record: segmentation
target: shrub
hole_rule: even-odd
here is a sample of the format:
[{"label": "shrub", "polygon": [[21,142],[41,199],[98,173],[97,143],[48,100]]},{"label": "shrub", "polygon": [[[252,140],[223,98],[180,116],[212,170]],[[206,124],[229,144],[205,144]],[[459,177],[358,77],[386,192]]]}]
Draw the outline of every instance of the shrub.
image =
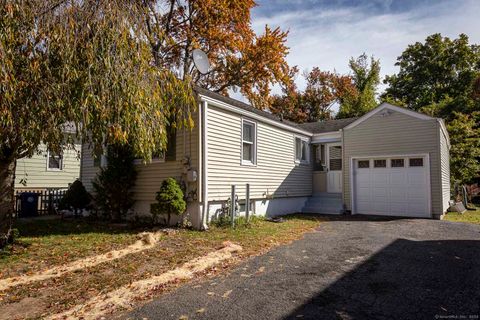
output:
[{"label": "shrub", "polygon": [[117,221],[123,220],[134,203],[132,189],[135,184],[137,173],[134,163],[135,158],[131,147],[127,145],[112,145],[107,148],[107,166],[102,169],[93,183],[95,191],[95,201],[97,206],[103,213],[106,217],[112,220]]},{"label": "shrub", "polygon": [[157,192],[156,197],[157,203],[151,204],[151,212],[155,220],[159,215],[163,214],[167,214],[167,225],[171,225],[170,224],[171,215],[180,215],[184,213],[186,209],[186,203],[184,199],[184,194],[180,186],[176,180],[172,178],[168,178],[162,182],[159,192]]},{"label": "shrub", "polygon": [[20,236],[20,233],[18,229],[17,228],[13,228],[11,231],[11,232],[7,241],[8,244],[12,244],[16,243]]},{"label": "shrub", "polygon": [[76,180],[69,188],[61,200],[59,205],[60,209],[69,209],[73,208],[76,215],[78,210],[84,209],[89,205],[91,201],[91,197],[80,180]]}]

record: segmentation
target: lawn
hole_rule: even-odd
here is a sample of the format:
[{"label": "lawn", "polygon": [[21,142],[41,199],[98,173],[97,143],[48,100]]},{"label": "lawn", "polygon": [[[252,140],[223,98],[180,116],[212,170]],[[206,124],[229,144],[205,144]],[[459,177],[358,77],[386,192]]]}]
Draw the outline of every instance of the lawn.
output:
[{"label": "lawn", "polygon": [[460,222],[472,223],[476,224],[480,224],[480,207],[476,207],[478,208],[474,211],[468,210],[464,213],[462,214],[453,212],[449,212],[446,214],[444,219],[449,221]]},{"label": "lawn", "polygon": [[[250,256],[262,253],[277,245],[286,243],[299,238],[306,232],[310,231],[319,225],[321,221],[317,217],[302,215],[287,216],[284,223],[275,223],[256,218],[250,225],[239,226],[237,229],[213,227],[205,232],[192,230],[178,229],[162,237],[160,241],[154,248],[69,274],[62,277],[19,286],[0,293],[0,319],[16,319],[22,312],[32,318],[41,318],[48,314],[56,313],[82,303],[102,292],[108,292],[135,281],[164,273],[190,260],[222,247],[222,243],[227,240],[241,245],[244,249],[235,259],[218,267],[209,273],[219,272]],[[1,278],[17,275],[60,264],[90,255],[107,252],[114,248],[120,248],[133,243],[139,230],[131,230],[124,227],[89,223],[84,221],[72,221],[50,220],[31,223],[20,223],[16,226],[20,232],[19,244],[3,253],[0,259]],[[177,283],[159,289],[156,294],[175,287]]]}]

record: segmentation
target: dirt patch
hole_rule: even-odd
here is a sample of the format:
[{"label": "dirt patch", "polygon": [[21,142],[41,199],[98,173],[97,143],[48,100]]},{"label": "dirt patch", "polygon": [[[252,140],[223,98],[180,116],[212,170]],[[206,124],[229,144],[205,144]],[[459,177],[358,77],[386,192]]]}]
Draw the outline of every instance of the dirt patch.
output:
[{"label": "dirt patch", "polygon": [[102,263],[122,258],[127,255],[137,253],[151,248],[156,245],[164,232],[157,232],[153,233],[149,232],[145,232],[138,235],[138,239],[135,243],[123,249],[117,250],[113,250],[103,254],[77,260],[65,265],[55,267],[28,275],[13,277],[0,280],[0,291],[4,291],[10,288],[17,286],[39,281],[43,281],[52,278],[60,277],[67,273],[95,266]]},{"label": "dirt patch", "polygon": [[36,316],[39,308],[46,308],[45,303],[40,298],[27,297],[18,302],[6,305],[2,307],[0,315],[0,320],[25,319],[32,318]]},{"label": "dirt patch", "polygon": [[140,298],[157,287],[171,282],[189,279],[193,278],[197,274],[215,266],[221,262],[232,258],[232,254],[242,250],[241,246],[229,242],[225,242],[224,247],[216,251],[208,253],[207,255],[192,260],[175,269],[150,278],[134,282],[129,285],[120,288],[112,292],[95,297],[83,304],[75,307],[65,312],[48,317],[47,319],[96,319],[105,314],[110,314],[115,311],[121,309],[128,309],[132,307],[135,300]]}]

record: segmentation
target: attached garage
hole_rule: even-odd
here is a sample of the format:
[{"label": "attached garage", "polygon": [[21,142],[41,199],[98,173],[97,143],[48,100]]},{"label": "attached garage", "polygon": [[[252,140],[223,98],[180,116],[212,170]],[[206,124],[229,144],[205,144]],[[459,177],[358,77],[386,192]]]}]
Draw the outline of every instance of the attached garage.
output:
[{"label": "attached garage", "polygon": [[443,120],[435,118],[403,108],[385,103],[345,127],[342,131],[343,151],[343,199],[345,208],[355,214],[434,218],[440,218],[447,210],[450,197],[449,159],[449,139]]},{"label": "attached garage", "polygon": [[430,174],[428,166],[429,160],[427,155],[399,156],[390,157],[377,157],[353,159],[353,182],[355,199],[354,204],[355,206],[354,211],[359,214],[367,214],[395,216],[430,217],[430,185]]}]

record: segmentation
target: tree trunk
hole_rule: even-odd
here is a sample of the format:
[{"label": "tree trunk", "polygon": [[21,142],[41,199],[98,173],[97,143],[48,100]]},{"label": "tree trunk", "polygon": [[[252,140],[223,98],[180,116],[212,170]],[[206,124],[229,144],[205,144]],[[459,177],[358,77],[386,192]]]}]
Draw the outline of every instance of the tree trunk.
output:
[{"label": "tree trunk", "polygon": [[16,160],[12,158],[0,161],[0,248],[3,248],[6,244],[10,236],[14,210],[15,201],[14,186],[15,176]]}]

